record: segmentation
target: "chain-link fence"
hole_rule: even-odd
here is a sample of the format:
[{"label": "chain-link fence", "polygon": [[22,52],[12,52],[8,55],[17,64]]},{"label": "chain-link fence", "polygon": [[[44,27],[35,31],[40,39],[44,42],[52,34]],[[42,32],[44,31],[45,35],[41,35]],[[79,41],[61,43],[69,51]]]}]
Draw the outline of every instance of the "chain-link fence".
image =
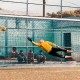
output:
[{"label": "chain-link fence", "polygon": [[71,12],[66,12],[69,13],[67,15],[67,17],[70,13],[72,16],[76,14],[74,13],[73,15],[74,10],[79,10],[79,11],[76,12],[78,13],[77,16],[79,16],[80,12],[79,8],[80,10],[79,2],[78,4],[79,0],[77,0],[77,2],[72,1],[71,3],[71,1],[61,0],[56,0],[58,1],[54,0],[55,1],[51,0],[31,0],[33,1],[29,0],[25,0],[21,1],[21,0],[20,1],[10,0],[0,0],[0,6],[1,4],[0,8],[1,6],[0,11],[0,13],[3,14],[11,14],[22,15],[37,16],[50,16],[46,14],[49,13],[53,15],[54,18],[56,14],[57,15],[61,15],[61,17],[64,16],[63,13],[64,11],[66,13],[65,11],[69,11]]},{"label": "chain-link fence", "polygon": [[[27,37],[31,37],[33,41],[38,42],[39,42],[40,39],[44,39],[45,40],[50,41],[57,44],[57,45],[65,48],[70,49],[74,51],[79,51],[80,45],[80,20],[76,19],[62,19],[50,18],[46,18],[30,17],[26,17],[10,16],[0,16],[0,27],[5,26],[7,30],[4,32],[0,30],[0,53],[2,53],[6,58],[10,58],[11,56],[11,52],[13,47],[16,47],[18,52],[20,52],[20,50],[24,50],[23,51],[26,57],[29,50],[32,50],[35,56],[38,54],[41,49],[30,43],[27,39]],[[52,60],[61,61],[62,59],[55,57],[51,56],[47,54],[43,51],[46,56],[48,60]],[[65,54],[65,53],[60,52],[60,54],[66,55]],[[62,60],[65,61],[65,59]]]}]

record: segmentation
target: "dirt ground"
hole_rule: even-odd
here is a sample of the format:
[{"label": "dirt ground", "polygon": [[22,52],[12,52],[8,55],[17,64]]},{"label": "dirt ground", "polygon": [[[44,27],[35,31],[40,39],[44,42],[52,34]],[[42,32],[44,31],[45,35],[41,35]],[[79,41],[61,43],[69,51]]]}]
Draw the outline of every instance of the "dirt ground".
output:
[{"label": "dirt ground", "polygon": [[80,80],[80,67],[28,67],[30,66],[23,68],[0,68],[0,80]]}]

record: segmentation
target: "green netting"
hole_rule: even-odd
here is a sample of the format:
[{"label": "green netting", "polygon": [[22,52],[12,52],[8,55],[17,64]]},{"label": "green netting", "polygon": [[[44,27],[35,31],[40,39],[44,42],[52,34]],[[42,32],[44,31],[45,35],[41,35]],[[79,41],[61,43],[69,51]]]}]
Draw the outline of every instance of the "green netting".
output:
[{"label": "green netting", "polygon": [[53,42],[60,46],[67,48],[69,48],[75,50],[77,49],[75,48],[80,46],[80,21],[78,20],[79,21],[73,20],[75,21],[71,20],[66,20],[68,19],[64,20],[48,19],[44,18],[46,19],[42,18],[44,19],[33,18],[29,18],[25,17],[27,18],[19,17],[0,17],[0,27],[3,26],[5,26],[7,28],[6,32],[4,32],[0,31],[0,51],[6,55],[6,56],[10,56],[10,52],[12,49],[12,47],[16,46],[18,50],[18,51],[23,50],[24,50],[25,55],[31,48],[34,52],[35,53],[37,52],[41,49],[34,46],[34,45],[30,43],[27,39],[28,36],[32,38],[34,41],[39,42],[40,39],[42,39]]}]

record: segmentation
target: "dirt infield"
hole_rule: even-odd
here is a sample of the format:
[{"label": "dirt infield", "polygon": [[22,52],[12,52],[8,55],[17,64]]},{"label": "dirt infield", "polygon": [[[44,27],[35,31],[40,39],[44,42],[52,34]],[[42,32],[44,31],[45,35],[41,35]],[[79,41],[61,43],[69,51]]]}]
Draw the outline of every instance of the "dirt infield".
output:
[{"label": "dirt infield", "polygon": [[0,68],[0,80],[80,80],[80,67],[26,67],[24,68]]}]

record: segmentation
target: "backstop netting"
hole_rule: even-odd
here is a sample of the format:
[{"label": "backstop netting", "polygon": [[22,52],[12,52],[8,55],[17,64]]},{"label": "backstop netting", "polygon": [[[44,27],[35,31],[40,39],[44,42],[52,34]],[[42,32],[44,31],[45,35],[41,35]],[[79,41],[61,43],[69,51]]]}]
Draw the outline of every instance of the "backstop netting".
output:
[{"label": "backstop netting", "polygon": [[[39,52],[41,49],[30,43],[27,39],[27,37],[31,37],[35,42],[39,42],[40,39],[44,39],[45,40],[50,41],[57,44],[57,45],[65,48],[70,49],[74,51],[79,51],[80,47],[80,20],[79,18],[75,19],[67,18],[63,19],[65,18],[59,19],[61,18],[51,18],[35,17],[19,16],[4,15],[0,15],[0,27],[4,26],[8,29],[4,32],[3,33],[0,29],[0,54],[1,54],[6,57],[11,57],[11,55],[12,47],[16,47],[18,52],[20,52],[20,50],[24,50],[23,51],[26,57],[29,50],[32,50],[34,54],[35,57]],[[44,52],[44,56],[45,54],[48,60],[54,60],[52,61],[56,60],[60,61],[62,59],[54,57],[53,57],[49,55]],[[66,54],[61,52],[58,54],[64,54],[64,55]],[[64,59],[63,60],[64,62]]]}]

